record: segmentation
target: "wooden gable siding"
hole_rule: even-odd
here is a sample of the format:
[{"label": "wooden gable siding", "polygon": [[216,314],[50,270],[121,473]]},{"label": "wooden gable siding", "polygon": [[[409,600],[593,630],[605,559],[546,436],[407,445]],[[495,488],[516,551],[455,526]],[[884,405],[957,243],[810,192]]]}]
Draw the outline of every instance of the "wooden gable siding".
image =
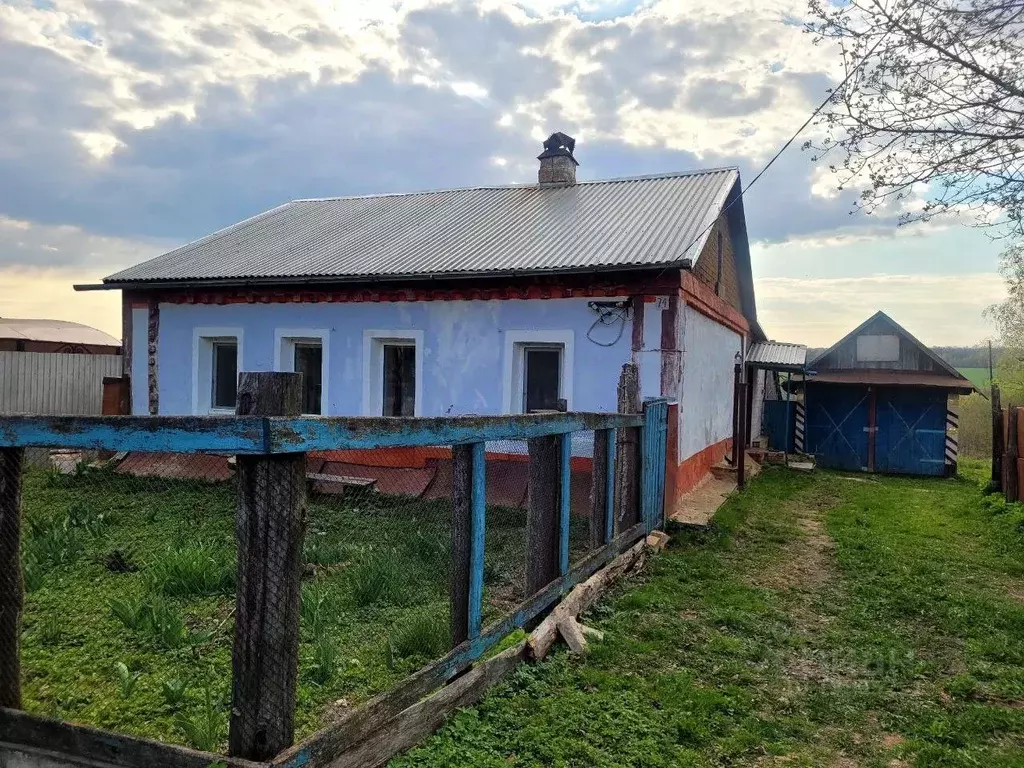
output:
[{"label": "wooden gable siding", "polygon": [[[718,288],[717,294],[736,309],[743,311],[736,257],[726,217],[723,213],[715,223],[701,252],[692,270],[699,280],[713,289]],[[718,267],[718,244],[720,235],[722,243],[722,273],[719,280]]]},{"label": "wooden gable siding", "polygon": [[[911,340],[883,318],[877,318],[860,331],[814,364],[815,371],[838,370],[873,369],[944,373],[948,373]],[[863,362],[857,360],[857,338],[863,335],[897,335],[900,341],[899,361],[883,362]]]}]

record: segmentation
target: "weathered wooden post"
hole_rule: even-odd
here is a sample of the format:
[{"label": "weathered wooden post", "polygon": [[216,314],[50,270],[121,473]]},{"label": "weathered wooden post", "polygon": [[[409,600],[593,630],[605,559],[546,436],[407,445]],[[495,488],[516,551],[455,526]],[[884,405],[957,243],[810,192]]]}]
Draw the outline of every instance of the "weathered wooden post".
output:
[{"label": "weathered wooden post", "polygon": [[612,430],[595,430],[592,466],[592,475],[590,503],[590,549],[595,550],[607,543],[612,533],[607,523],[613,519],[609,513],[613,507],[614,469],[614,448]]},{"label": "weathered wooden post", "polygon": [[[293,743],[299,633],[301,568],[306,505],[305,453],[237,456],[237,491],[236,534],[238,551],[235,632],[232,660],[233,685],[228,754],[253,760],[266,760]],[[302,374],[271,372],[242,372],[239,377],[236,414],[247,416],[299,416],[301,410]]]},{"label": "weathered wooden post", "polygon": [[450,597],[450,614],[452,645],[456,646],[468,639],[478,637],[481,629],[486,501],[485,492],[485,443],[476,443],[453,446],[452,545],[452,567]]},{"label": "weathered wooden post", "polygon": [[991,489],[995,491],[1003,491],[1002,461],[1005,448],[1003,438],[1003,418],[1000,399],[1000,391],[998,386],[993,384],[991,388],[992,422],[992,444]]},{"label": "weathered wooden post", "polygon": [[[626,530],[639,522],[639,428],[630,427],[616,430],[615,501],[616,522],[615,533]],[[617,405],[619,413],[630,414],[640,414],[642,410],[640,394],[638,366],[634,363],[623,364],[617,391],[618,397]]]},{"label": "weathered wooden post", "polygon": [[21,480],[24,452],[23,448],[0,448],[0,707],[20,709],[22,705],[20,682],[20,641],[23,600],[23,586],[20,556],[21,500]]},{"label": "weathered wooden post", "polygon": [[560,553],[560,436],[546,436],[530,439],[528,443],[529,465],[527,525],[526,580],[526,596],[531,596],[558,577]]},{"label": "weathered wooden post", "polygon": [[1011,405],[1008,410],[1007,442],[1004,467],[1005,473],[1005,497],[1007,502],[1015,502],[1019,500],[1018,473],[1019,446],[1018,439],[1019,408]]},{"label": "weathered wooden post", "polygon": [[1011,405],[1007,413],[1008,424],[1007,429],[1007,451],[1004,461],[1004,475],[1006,479],[1005,489],[1008,502],[1017,502],[1020,489],[1017,486],[1017,461],[1020,457],[1020,446],[1017,441],[1017,426],[1019,409]]},{"label": "weathered wooden post", "polygon": [[733,467],[738,466],[739,458],[740,409],[741,397],[741,385],[742,367],[739,361],[739,353],[737,353],[737,360],[734,365],[733,394],[732,446],[731,455],[731,463]]}]

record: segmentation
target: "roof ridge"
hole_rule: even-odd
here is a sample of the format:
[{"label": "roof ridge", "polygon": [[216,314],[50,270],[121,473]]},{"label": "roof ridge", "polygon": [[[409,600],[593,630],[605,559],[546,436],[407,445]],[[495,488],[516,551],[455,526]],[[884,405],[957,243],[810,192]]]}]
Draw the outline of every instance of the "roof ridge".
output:
[{"label": "roof ridge", "polygon": [[[440,188],[398,192],[374,193],[352,195],[341,195],[293,199],[283,204],[324,202],[397,197],[410,197],[433,194],[442,194],[483,190],[541,189],[537,183],[511,183],[507,184],[489,185],[484,184],[461,187]],[[574,184],[554,185],[545,188],[554,189],[575,186],[589,186],[593,185],[679,178],[732,171],[739,172],[738,166],[723,166],[689,171],[673,171],[659,173],[579,181]]]}]

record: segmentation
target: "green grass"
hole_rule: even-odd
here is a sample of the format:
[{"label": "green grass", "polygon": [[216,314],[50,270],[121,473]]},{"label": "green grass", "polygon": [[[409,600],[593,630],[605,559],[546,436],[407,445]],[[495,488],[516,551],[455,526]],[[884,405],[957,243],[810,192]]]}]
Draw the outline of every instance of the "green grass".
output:
[{"label": "green grass", "polygon": [[[230,663],[234,602],[234,484],[133,478],[91,469],[67,476],[34,469],[25,474],[23,564],[27,588],[22,659],[25,706],[28,711],[125,733],[198,746],[225,744],[230,692]],[[357,493],[346,499],[310,497],[305,538],[300,630],[297,732],[301,739],[340,711],[389,688],[447,650],[451,507],[445,503]],[[504,613],[524,597],[525,512],[492,507],[487,510],[484,621]],[[587,542],[585,520],[573,520],[573,546]]]},{"label": "green grass", "polygon": [[981,495],[985,466],[965,463],[963,480],[921,480],[767,470],[720,511],[715,528],[707,534],[677,533],[668,551],[654,560],[640,583],[632,580],[594,608],[584,621],[605,631],[606,639],[581,660],[560,650],[541,665],[520,667],[474,708],[461,712],[422,746],[393,761],[392,766],[676,766],[705,765],[1024,766],[1024,508]]},{"label": "green grass", "polygon": [[967,378],[981,391],[986,391],[990,384],[989,369],[984,367],[976,368],[966,367],[957,369],[961,374]]},{"label": "green grass", "polygon": [[[136,735],[197,746],[225,746],[230,694],[231,647],[234,622],[234,485],[126,478],[94,469],[66,477],[34,469],[25,476],[23,562],[27,587],[22,644],[23,694],[28,711]],[[450,507],[446,503],[380,496],[347,499],[311,496],[308,514],[301,619],[297,727],[300,739],[322,725],[328,717],[394,685],[430,658],[446,652]],[[522,580],[525,516],[521,510],[489,509],[485,618],[504,612]]]}]

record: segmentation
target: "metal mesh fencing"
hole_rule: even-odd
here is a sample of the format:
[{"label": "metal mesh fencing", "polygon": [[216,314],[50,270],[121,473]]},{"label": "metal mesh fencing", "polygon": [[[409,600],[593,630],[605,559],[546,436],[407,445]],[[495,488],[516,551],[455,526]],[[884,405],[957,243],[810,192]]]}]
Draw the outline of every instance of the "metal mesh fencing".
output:
[{"label": "metal mesh fencing", "polygon": [[227,734],[234,621],[235,555],[233,459],[224,456],[136,453],[125,455],[72,450],[26,448],[21,475],[22,516],[20,554],[24,601],[20,659],[23,708],[30,712],[206,749],[221,749]]},{"label": "metal mesh fencing", "polygon": [[[25,594],[20,649],[22,707],[30,712],[215,752],[227,751],[230,718],[238,718],[231,733],[251,743],[264,711],[294,711],[295,739],[304,737],[453,650],[453,495],[457,481],[451,445],[283,455],[264,460],[213,454],[118,453],[29,448],[18,471],[23,506],[19,556]],[[482,624],[487,627],[528,600],[527,567],[530,466],[526,439],[487,442],[484,451],[485,533],[483,557]],[[601,545],[601,533],[592,531],[593,432],[571,435],[569,487],[569,564],[573,566]],[[292,665],[271,679],[290,681],[273,691],[257,690],[251,680],[232,680],[232,655],[249,654],[253,665]],[[264,637],[236,637],[236,626],[249,626],[248,617],[236,615],[236,602],[244,613],[261,612]],[[239,521],[262,517],[269,525],[251,530]],[[302,540],[300,552],[280,544]],[[279,512],[300,509],[296,521]],[[232,712],[232,697],[248,704]]]}]

